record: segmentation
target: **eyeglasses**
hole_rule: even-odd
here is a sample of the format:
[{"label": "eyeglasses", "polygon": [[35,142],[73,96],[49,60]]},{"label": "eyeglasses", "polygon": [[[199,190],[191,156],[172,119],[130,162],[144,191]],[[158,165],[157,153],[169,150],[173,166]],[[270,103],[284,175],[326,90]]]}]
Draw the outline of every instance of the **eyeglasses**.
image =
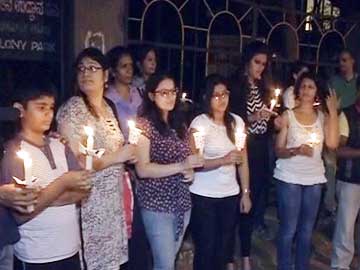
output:
[{"label": "eyeglasses", "polygon": [[227,90],[221,93],[217,93],[212,95],[213,99],[214,97],[216,101],[221,100],[219,99],[224,99],[228,97],[229,97],[230,93],[231,92]]},{"label": "eyeglasses", "polygon": [[103,68],[98,66],[92,65],[88,66],[82,65],[78,66],[77,67],[78,72],[83,73],[85,73],[86,69],[87,70],[91,73],[94,73],[99,70],[102,70]]},{"label": "eyeglasses", "polygon": [[170,95],[172,96],[176,96],[178,94],[179,90],[176,88],[174,89],[160,89],[155,91],[155,94],[159,94],[162,97],[169,97]]}]

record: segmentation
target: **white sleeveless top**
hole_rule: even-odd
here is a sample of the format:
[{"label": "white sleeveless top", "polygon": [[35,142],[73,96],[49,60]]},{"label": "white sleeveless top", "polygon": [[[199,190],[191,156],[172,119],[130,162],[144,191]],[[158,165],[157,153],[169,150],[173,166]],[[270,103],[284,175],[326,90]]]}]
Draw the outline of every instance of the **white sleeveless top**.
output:
[{"label": "white sleeveless top", "polygon": [[313,146],[314,148],[314,153],[312,157],[310,157],[299,155],[285,159],[279,158],[276,162],[276,167],[274,171],[274,178],[288,183],[304,185],[312,185],[326,182],[324,165],[322,158],[322,151],[324,139],[324,133],[323,129],[324,125],[324,116],[322,112],[318,111],[318,116],[315,122],[311,125],[303,125],[298,122],[292,110],[288,110],[289,124],[286,147],[288,148],[297,147],[303,144],[309,143],[311,133],[316,133],[319,143]]}]

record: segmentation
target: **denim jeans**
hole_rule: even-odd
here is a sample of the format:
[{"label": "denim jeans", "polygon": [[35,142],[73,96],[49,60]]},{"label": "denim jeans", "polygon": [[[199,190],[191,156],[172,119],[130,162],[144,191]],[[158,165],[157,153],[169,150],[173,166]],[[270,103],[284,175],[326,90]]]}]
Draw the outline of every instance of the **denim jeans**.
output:
[{"label": "denim jeans", "polygon": [[191,210],[186,212],[184,218],[184,227],[182,233],[176,241],[176,219],[175,215],[170,213],[166,213],[156,212],[144,209],[141,209],[141,212],[145,228],[146,234],[148,238],[152,252],[153,256],[153,270],[175,270],[175,262],[177,254],[181,246],[184,234],[187,226],[188,226],[190,218]]},{"label": "denim jeans", "polygon": [[337,188],[339,202],[338,207],[335,230],[334,234],[333,243],[333,249],[331,261],[331,267],[335,269],[350,269],[350,265],[354,255],[354,244],[355,246],[354,236],[356,220],[359,213],[360,207],[360,185],[358,184],[347,183],[342,181],[338,181]]},{"label": "denim jeans", "polygon": [[8,245],[0,249],[0,270],[12,270],[13,268],[13,247],[12,245]]},{"label": "denim jeans", "polygon": [[324,152],[324,153],[325,175],[327,179],[326,188],[324,199],[324,203],[325,209],[331,212],[335,211],[337,206],[336,197],[336,172],[337,166],[336,153],[332,151],[328,150]]},{"label": "denim jeans", "polygon": [[278,270],[288,270],[293,269],[292,266],[293,253],[292,251],[293,243],[296,233],[295,258],[295,270],[310,270],[309,266],[311,251],[311,242],[313,229],[318,211],[321,197],[322,187],[320,184],[316,185],[307,186],[292,184],[277,180],[276,183],[277,187],[278,205],[278,214],[280,221],[277,243],[277,256]]}]

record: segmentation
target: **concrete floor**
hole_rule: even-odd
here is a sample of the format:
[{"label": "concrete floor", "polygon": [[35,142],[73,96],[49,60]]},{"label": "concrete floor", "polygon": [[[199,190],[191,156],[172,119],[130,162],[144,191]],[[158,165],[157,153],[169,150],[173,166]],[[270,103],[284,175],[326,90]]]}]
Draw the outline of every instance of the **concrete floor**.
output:
[{"label": "concrete floor", "polygon": [[[320,219],[313,236],[313,245],[314,249],[311,264],[311,270],[330,270],[331,243],[332,233],[334,225],[330,222],[326,222],[322,219]],[[259,239],[256,235],[253,239],[252,264],[253,262],[253,270],[276,270],[276,251],[275,240],[268,241]],[[187,240],[180,253],[177,262],[177,270],[192,270],[193,253],[192,249],[191,240]],[[267,212],[266,217],[266,222],[270,227],[275,236],[277,230],[278,222],[276,216],[276,207],[270,207]],[[360,270],[359,259],[356,255],[352,265],[352,270]],[[239,255],[236,255],[237,269],[241,269]]]}]

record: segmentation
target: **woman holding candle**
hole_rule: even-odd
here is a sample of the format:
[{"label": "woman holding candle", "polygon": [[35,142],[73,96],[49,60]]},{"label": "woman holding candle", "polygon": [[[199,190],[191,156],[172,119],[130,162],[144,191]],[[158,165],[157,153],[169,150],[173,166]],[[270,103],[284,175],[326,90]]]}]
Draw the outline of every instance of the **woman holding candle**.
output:
[{"label": "woman holding candle", "polygon": [[136,118],[138,108],[141,104],[142,100],[136,88],[130,85],[133,79],[134,68],[133,59],[128,49],[120,46],[116,46],[109,51],[106,55],[110,66],[109,86],[104,95],[111,100],[115,105],[117,114],[121,129],[126,139],[128,138],[128,120]]},{"label": "woman holding candle", "polygon": [[[120,46],[116,46],[109,51],[106,55],[110,65],[110,84],[104,95],[113,102],[116,108],[117,117],[121,127],[124,136],[127,142],[131,144],[136,144],[139,131],[135,126],[135,119],[142,100],[136,87],[131,85],[133,77],[133,59],[128,49]],[[127,167],[128,172],[127,176],[131,176],[132,181],[130,182],[130,177],[123,178],[128,181],[124,181],[124,192],[125,206],[129,235],[129,261],[128,266],[130,270],[140,269],[144,270],[148,269],[151,261],[151,256],[145,233],[144,227],[140,212],[138,208],[137,197],[136,192],[136,176],[132,167]],[[142,257],[142,260],[137,259]]]},{"label": "woman holding candle", "polygon": [[263,236],[266,240],[270,237],[264,221],[264,216],[266,208],[266,201],[270,177],[269,150],[269,120],[274,113],[267,108],[270,104],[269,97],[269,92],[267,84],[267,71],[269,59],[269,52],[267,46],[261,42],[253,42],[246,47],[243,54],[243,61],[244,65],[238,74],[240,76],[234,79],[233,89],[230,100],[231,104],[231,111],[241,116],[247,124],[247,147],[250,151],[248,153],[251,198],[253,205],[252,209],[249,215],[242,215],[240,219],[239,231],[240,231],[241,248],[243,269],[250,270],[251,236],[254,228],[259,236]]},{"label": "woman holding candle", "polygon": [[135,166],[139,177],[137,188],[137,193],[146,232],[153,253],[154,270],[174,270],[176,256],[182,242],[183,236],[190,219],[191,205],[191,199],[187,181],[191,181],[193,176],[193,168],[203,166],[202,158],[196,155],[191,155],[188,132],[183,117],[179,113],[180,97],[173,78],[167,75],[152,75],[147,82],[143,104],[140,111],[140,117],[137,121],[137,125],[142,131],[138,144],[137,151],[138,161]]},{"label": "woman holding candle", "polygon": [[[195,172],[194,182],[190,187],[193,205],[191,224],[191,229],[195,247],[194,270],[221,270],[225,269],[227,263],[233,261],[233,239],[238,212],[238,205],[240,205],[240,212],[249,213],[251,206],[249,184],[249,173],[246,147],[244,138],[245,126],[243,120],[238,116],[229,112],[229,91],[226,81],[221,76],[214,74],[206,78],[203,108],[204,113],[196,117],[192,122],[190,127],[194,133],[202,129],[204,144],[204,165],[203,169]],[[237,170],[240,177],[241,185],[241,195],[239,198],[240,188],[236,178]],[[198,148],[194,140],[193,149]]]},{"label": "woman holding candle", "polygon": [[[322,184],[326,182],[324,165],[321,154],[324,142],[329,149],[336,149],[339,141],[337,108],[338,102],[335,92],[331,91],[325,100],[322,96],[322,92],[316,79],[311,73],[305,73],[300,76],[295,85],[294,92],[299,104],[295,109],[284,112],[282,116],[283,125],[276,139],[276,153],[278,158],[274,172],[274,177],[277,181],[278,207],[280,223],[278,234],[277,252],[278,270],[292,270],[292,246],[296,233],[295,270],[305,270],[310,269],[311,237],[321,198]],[[313,106],[314,102],[318,98],[324,102],[320,104],[326,104],[325,113]]]},{"label": "woman holding candle", "polygon": [[87,48],[78,55],[75,63],[77,79],[78,96],[74,96],[60,108],[57,116],[59,132],[65,137],[74,153],[76,153],[80,161],[84,162],[84,156],[79,150],[80,143],[85,145],[87,138],[83,128],[87,126],[92,127],[94,134],[94,149],[105,148],[105,153],[101,158],[93,157],[93,168],[96,172],[92,179],[92,191],[88,198],[81,206],[81,223],[84,251],[83,256],[88,270],[97,269],[119,269],[120,265],[126,263],[128,259],[128,249],[126,228],[123,205],[123,195],[121,181],[124,171],[124,162],[129,161],[135,161],[134,146],[124,145],[124,139],[113,111],[107,100],[103,96],[108,77],[108,64],[104,55],[98,50],[94,48]]}]

